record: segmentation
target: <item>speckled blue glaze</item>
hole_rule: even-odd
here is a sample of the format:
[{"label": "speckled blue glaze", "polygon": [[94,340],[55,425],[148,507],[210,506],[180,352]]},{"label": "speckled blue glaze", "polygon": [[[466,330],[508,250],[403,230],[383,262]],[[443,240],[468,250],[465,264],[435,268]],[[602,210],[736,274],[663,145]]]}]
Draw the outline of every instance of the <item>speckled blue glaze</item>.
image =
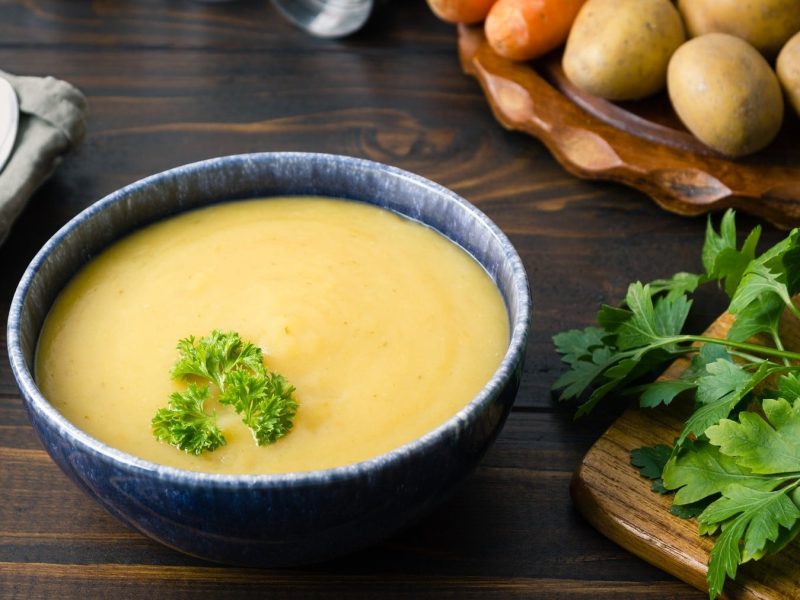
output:
[{"label": "speckled blue glaze", "polygon": [[[384,538],[440,503],[475,466],[501,429],[518,389],[530,323],[531,297],[522,261],[504,234],[481,212],[454,193],[426,179],[386,165],[350,157],[303,153],[266,153],[224,157],[187,165],[141,180],[105,197],[76,216],[49,240],[24,273],[13,300],[8,321],[8,347],[11,365],[33,426],[50,456],[77,485],[122,521],[166,545],[198,557],[230,564],[275,567],[313,562],[343,554]],[[220,475],[191,472],[151,463],[107,446],[72,425],[44,399],[32,376],[35,349],[42,323],[57,294],[78,269],[101,250],[130,231],[173,214],[222,201],[262,196],[307,194],[347,198],[379,205],[430,225],[469,251],[494,278],[506,301],[512,334],[505,358],[487,385],[465,408],[441,426],[413,442],[373,459],[335,469],[282,475]]]}]

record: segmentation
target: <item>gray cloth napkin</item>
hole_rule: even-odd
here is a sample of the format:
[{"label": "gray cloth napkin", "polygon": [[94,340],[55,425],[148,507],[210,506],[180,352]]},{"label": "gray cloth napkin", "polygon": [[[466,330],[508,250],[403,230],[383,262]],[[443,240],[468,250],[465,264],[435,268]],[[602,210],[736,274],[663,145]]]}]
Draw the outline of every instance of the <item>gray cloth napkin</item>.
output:
[{"label": "gray cloth napkin", "polygon": [[69,83],[50,77],[25,77],[12,75],[0,70],[0,77],[7,79],[15,90],[20,106],[18,132],[12,154],[0,174],[0,245],[4,242],[13,223],[37,188],[51,175],[65,154],[82,140],[86,130],[87,107],[85,98],[81,92]]}]

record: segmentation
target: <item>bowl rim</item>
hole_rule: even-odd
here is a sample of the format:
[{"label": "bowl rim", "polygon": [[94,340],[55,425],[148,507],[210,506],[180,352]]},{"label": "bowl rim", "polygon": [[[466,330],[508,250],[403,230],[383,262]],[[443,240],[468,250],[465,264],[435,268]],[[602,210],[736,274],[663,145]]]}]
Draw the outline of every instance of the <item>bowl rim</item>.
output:
[{"label": "bowl rim", "polygon": [[[265,486],[297,487],[367,476],[387,464],[401,461],[412,454],[433,447],[452,433],[467,425],[472,417],[501,390],[524,359],[531,321],[532,299],[529,283],[522,260],[508,238],[493,221],[475,206],[451,190],[415,173],[372,160],[336,154],[305,152],[263,152],[221,156],[182,165],[142,178],[114,191],[82,210],[61,227],[40,249],[26,268],[16,289],[10,307],[7,329],[7,343],[10,365],[25,404],[29,410],[36,412],[73,443],[109,463],[115,463],[122,468],[147,473],[149,477],[186,485],[212,485],[218,488],[238,489]],[[330,468],[284,473],[246,474],[223,474],[188,470],[156,463],[115,448],[86,433],[63,416],[43,395],[26,365],[21,346],[20,326],[25,299],[43,264],[72,232],[114,203],[121,202],[135,192],[176,176],[193,175],[228,162],[299,160],[340,163],[366,171],[384,171],[396,177],[406,179],[458,205],[490,232],[503,249],[506,261],[511,265],[511,283],[517,292],[519,312],[512,322],[508,304],[505,311],[509,317],[510,335],[507,348],[502,360],[485,385],[464,407],[435,428],[401,446],[365,460]],[[476,258],[448,235],[419,219],[421,223],[433,229]],[[173,213],[178,214],[201,207],[187,207]],[[116,237],[111,244],[121,239],[128,231]],[[379,208],[392,209],[375,203]]]}]

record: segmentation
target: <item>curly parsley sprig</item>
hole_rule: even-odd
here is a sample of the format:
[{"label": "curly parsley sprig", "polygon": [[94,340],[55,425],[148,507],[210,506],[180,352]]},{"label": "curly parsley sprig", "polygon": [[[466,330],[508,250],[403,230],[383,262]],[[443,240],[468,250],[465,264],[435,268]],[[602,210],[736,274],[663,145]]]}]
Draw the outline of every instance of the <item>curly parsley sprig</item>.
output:
[{"label": "curly parsley sprig", "polygon": [[[641,407],[668,405],[679,395],[691,395],[695,405],[674,445],[634,449],[631,462],[653,481],[653,491],[673,494],[672,513],[685,518],[697,518],[700,535],[717,535],[708,568],[709,597],[713,599],[721,593],[726,577],[735,578],[739,564],[779,551],[800,533],[800,353],[787,350],[778,325],[784,312],[800,320],[800,311],[791,299],[800,291],[800,230],[792,230],[785,239],[756,257],[760,228],[755,228],[738,248],[733,211],[727,211],[717,233],[709,221],[702,253],[704,274],[679,273],[668,279],[630,285],[622,306],[601,306],[597,318],[598,326],[564,332],[554,336],[555,347],[569,367],[554,384],[562,400],[583,399],[576,415],[586,414],[611,393],[638,394]],[[691,305],[690,296],[698,286],[716,281],[730,297],[729,312],[737,317],[724,340],[682,333]],[[690,365],[677,380],[652,382],[652,374],[680,356],[690,358]],[[749,341],[757,335],[760,343]]]},{"label": "curly parsley sprig", "polygon": [[[216,389],[216,396],[220,404],[232,407],[251,431],[258,446],[272,444],[291,430],[298,405],[292,396],[295,389],[280,375],[269,371],[264,367],[262,350],[251,343],[243,341],[237,333],[214,330],[210,335],[197,340],[193,336],[180,340],[177,346],[179,359],[171,371],[173,378],[191,381],[185,391],[173,393],[168,406],[158,410],[152,421],[152,428],[155,437],[188,453],[198,455],[225,445],[226,441],[216,422],[216,414],[206,414],[204,405],[211,395],[211,385]],[[200,388],[191,380],[204,380],[209,383]]]},{"label": "curly parsley sprig", "polygon": [[159,409],[152,421],[152,428],[155,436],[158,440],[166,442],[188,453],[198,455],[205,451],[212,451],[225,444],[226,440],[216,423],[216,416],[205,413],[204,406],[209,396],[209,386],[199,387],[194,384],[190,384],[184,392],[176,392],[171,395],[168,407]]}]

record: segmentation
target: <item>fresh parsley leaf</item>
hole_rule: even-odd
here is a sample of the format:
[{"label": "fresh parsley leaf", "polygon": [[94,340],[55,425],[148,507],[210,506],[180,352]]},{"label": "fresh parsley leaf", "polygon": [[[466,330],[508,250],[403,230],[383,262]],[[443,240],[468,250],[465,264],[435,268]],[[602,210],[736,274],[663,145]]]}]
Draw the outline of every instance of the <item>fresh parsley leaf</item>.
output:
[{"label": "fresh parsley leaf", "polygon": [[226,443],[222,433],[217,425],[215,416],[206,414],[203,407],[209,396],[209,386],[198,387],[194,384],[190,384],[184,392],[176,392],[171,395],[168,407],[159,409],[152,421],[152,428],[156,438],[188,453],[198,455],[206,451],[213,451]]},{"label": "fresh parsley leaf", "polygon": [[[753,559],[757,560],[764,556],[779,552],[791,542],[800,532],[800,520],[797,520],[791,529],[781,528],[779,532],[778,537],[774,540],[769,540],[761,553],[754,555]],[[800,507],[800,489],[794,487],[788,494],[792,501],[796,506]]]},{"label": "fresh parsley leaf", "polygon": [[617,345],[619,349],[624,350],[641,347],[680,333],[692,303],[684,296],[671,299],[666,297],[658,298],[654,305],[649,286],[637,282],[630,285],[626,297],[626,304],[633,315],[621,325],[617,331]]},{"label": "fresh parsley leaf", "polygon": [[[661,366],[675,356],[659,348],[625,352],[609,353],[610,349],[605,348],[595,351],[592,365],[578,364],[570,371],[564,374],[561,381],[569,381],[571,377],[582,378],[579,385],[588,387],[597,385],[586,400],[577,408],[576,417],[583,416],[592,410],[596,404],[612,392],[626,386],[647,374],[652,372],[653,368]],[[576,389],[577,384],[571,389]]]},{"label": "fresh parsley leaf", "polygon": [[762,362],[752,374],[739,365],[723,359],[720,359],[706,366],[707,374],[699,379],[696,396],[699,406],[686,421],[675,446],[681,446],[689,435],[701,435],[710,427],[729,415],[748,395],[759,384],[771,375],[784,368],[768,362]]},{"label": "fresh parsley leaf", "polygon": [[562,355],[562,360],[568,364],[573,365],[577,362],[591,357],[595,349],[600,348],[606,345],[603,339],[604,333],[602,329],[595,327],[589,327],[583,330],[571,330],[555,335],[553,339],[558,352]]},{"label": "fresh parsley leaf", "polygon": [[693,357],[688,367],[684,370],[680,376],[680,380],[684,381],[697,383],[698,379],[706,374],[708,365],[715,362],[719,359],[734,362],[727,348],[720,344],[716,343],[706,343],[701,346]]},{"label": "fresh parsley leaf", "polygon": [[[593,388],[588,398],[578,409],[577,416],[588,413],[600,400],[613,391],[637,379],[653,368],[664,364],[677,354],[685,351],[670,343],[670,337],[679,334],[687,315],[691,304],[685,297],[670,299],[666,297],[658,298],[654,305],[649,287],[635,282],[629,288],[626,298],[627,309],[607,307],[601,309],[599,316],[606,329],[590,327],[582,331],[574,330],[555,336],[554,341],[564,360],[571,368],[562,374],[553,385],[553,389],[562,390],[560,400],[579,398]],[[609,341],[614,337],[619,348]]]},{"label": "fresh parsley leaf", "polygon": [[649,283],[650,291],[653,296],[665,294],[668,299],[675,299],[683,296],[696,290],[698,286],[704,283],[704,277],[700,275],[684,272],[674,274],[670,279],[661,279],[655,280]]},{"label": "fresh parsley leaf", "polygon": [[[761,404],[766,419],[757,413],[746,411],[740,413],[737,421],[725,419],[707,429],[708,442],[698,442],[687,451],[670,460],[664,470],[665,487],[673,489],[682,485],[675,499],[676,505],[718,493],[722,494],[698,516],[701,534],[714,534],[721,528],[721,533],[711,553],[708,574],[709,591],[712,598],[720,593],[726,577],[735,577],[739,564],[781,549],[800,532],[797,487],[800,481],[800,398],[792,404],[786,400],[766,398]],[[781,377],[786,390],[797,384],[796,377]]]},{"label": "fresh parsley leaf", "polygon": [[626,322],[633,316],[632,312],[625,308],[606,305],[602,305],[597,315],[597,323],[603,328],[603,332],[606,336],[614,333]]},{"label": "fresh parsley leaf", "polygon": [[673,450],[668,446],[661,444],[656,446],[639,448],[631,451],[631,462],[634,466],[638,467],[642,476],[652,480],[652,490],[661,494],[669,492],[663,485],[662,475],[663,469]]},{"label": "fresh parsley leaf", "polygon": [[[238,333],[215,330],[210,335],[198,340],[191,336],[178,342],[179,359],[172,371],[172,377],[186,379],[201,378],[215,387],[220,404],[231,406],[251,430],[258,446],[273,443],[291,430],[298,406],[292,395],[295,389],[280,375],[269,371],[264,367],[262,350],[249,342],[242,341]],[[157,439],[171,443],[182,450],[195,454],[213,450],[226,443],[222,433],[217,427],[215,417],[206,414],[203,407],[210,394],[208,385],[200,389],[191,381],[186,392],[173,394],[168,408],[159,410],[151,423]]]},{"label": "fresh parsley leaf", "polygon": [[679,379],[675,380],[664,380],[655,382],[634,388],[630,391],[639,395],[639,404],[641,407],[650,408],[663,404],[668,405],[680,394],[689,390],[696,389],[697,385],[695,382]]},{"label": "fresh parsley leaf", "polygon": [[673,503],[670,508],[670,513],[682,519],[690,519],[697,518],[710,503],[709,499],[705,499],[694,503],[684,504],[681,505]]},{"label": "fresh parsley leaf", "polygon": [[599,347],[592,350],[580,359],[573,362],[570,370],[564,372],[553,385],[553,389],[563,389],[560,398],[562,400],[577,398],[584,394],[595,381],[613,362],[614,350],[609,348]]},{"label": "fresh parsley leaf", "polygon": [[757,301],[763,301],[763,296],[771,294],[777,296],[787,306],[792,304],[786,281],[785,273],[773,270],[767,265],[754,261],[748,266],[732,299],[728,311],[736,315]]},{"label": "fresh parsley leaf", "polygon": [[697,440],[688,444],[668,460],[663,469],[662,476],[666,489],[677,490],[673,503],[677,505],[691,504],[721,493],[731,485],[736,484],[760,490],[769,490],[776,486],[772,478],[755,475],[748,469],[742,466],[733,458],[721,453],[719,448],[703,440]]},{"label": "fresh parsley leaf", "polygon": [[661,478],[664,467],[671,455],[672,449],[668,446],[661,444],[655,446],[638,448],[631,451],[631,462],[634,466],[639,467],[641,475],[649,479],[657,479]]},{"label": "fresh parsley leaf", "polygon": [[719,447],[721,452],[737,459],[737,463],[757,474],[797,473],[800,477],[800,400],[795,401],[794,405],[783,399],[765,399],[761,406],[768,420],[754,412],[744,412],[740,413],[738,422],[726,418],[707,429],[706,433],[711,443]]},{"label": "fresh parsley leaf", "polygon": [[755,253],[761,230],[760,225],[753,229],[744,242],[741,249],[737,250],[735,223],[735,216],[733,211],[727,211],[722,217],[719,234],[714,231],[710,217],[708,220],[705,240],[702,252],[702,260],[706,273],[705,280],[719,280],[724,282],[724,288],[729,297],[733,295],[747,266],[755,257]]},{"label": "fresh parsley leaf", "polygon": [[787,398],[796,399],[800,398],[800,373],[797,371],[792,371],[781,376],[778,380],[778,391],[782,397]]},{"label": "fresh parsley leaf", "polygon": [[660,338],[665,338],[679,335],[683,328],[687,317],[691,309],[692,301],[685,296],[679,296],[673,298],[667,297],[658,299],[655,304],[654,314],[655,322],[655,329]]},{"label": "fresh parsley leaf", "polygon": [[781,297],[774,294],[764,294],[758,302],[752,302],[738,312],[736,318],[727,335],[727,339],[735,341],[745,341],[761,333],[769,334],[774,339],[778,334],[779,320],[786,307]]},{"label": "fresh parsley leaf", "polygon": [[[777,300],[800,318],[800,313],[790,298],[800,290],[800,231],[794,229],[788,237],[777,244],[749,263],[733,296],[728,310],[733,314],[745,313],[749,321],[755,320],[771,324],[774,319]],[[775,326],[769,330],[775,337],[778,333]]]},{"label": "fresh parsley leaf", "polygon": [[599,349],[594,356],[603,358],[605,362],[598,365],[595,362],[595,368],[600,367],[600,371],[604,371],[602,375],[605,382],[595,388],[587,400],[579,406],[576,412],[577,417],[583,416],[592,410],[596,404],[625,381],[630,373],[639,366],[638,362],[629,358],[622,358],[618,355],[606,356],[604,349]]},{"label": "fresh parsley leaf", "polygon": [[177,347],[181,357],[171,371],[174,378],[194,376],[210,380],[222,391],[225,387],[225,379],[228,374],[238,368],[253,369],[263,366],[263,359],[261,349],[248,342],[243,342],[238,333],[215,330],[209,335],[197,341],[193,336],[180,340]]},{"label": "fresh parsley leaf", "polygon": [[764,491],[734,484],[725,489],[722,497],[708,506],[698,518],[704,532],[713,533],[721,525],[722,532],[717,539],[711,552],[707,577],[710,597],[714,598],[721,593],[726,577],[735,578],[739,564],[761,556],[767,544],[778,540],[781,528],[793,531],[800,516],[800,509],[787,494],[790,488],[783,488],[772,491]]},{"label": "fresh parsley leaf", "polygon": [[702,365],[704,367],[720,359],[723,359],[732,362],[734,361],[728,349],[722,343],[718,343],[714,340],[705,342],[700,348],[699,351],[695,356],[694,365]]},{"label": "fresh parsley leaf", "polygon": [[701,404],[710,404],[725,400],[732,396],[741,399],[743,390],[752,388],[751,384],[753,375],[747,371],[739,364],[723,359],[719,359],[705,366],[706,373],[699,378],[696,399]]},{"label": "fresh parsley leaf", "polygon": [[242,415],[243,421],[252,431],[258,446],[273,443],[290,431],[297,408],[297,404],[292,397],[294,389],[283,376],[261,370],[255,372],[235,371],[229,376],[227,388],[220,398],[220,403],[232,405],[238,414]]}]

